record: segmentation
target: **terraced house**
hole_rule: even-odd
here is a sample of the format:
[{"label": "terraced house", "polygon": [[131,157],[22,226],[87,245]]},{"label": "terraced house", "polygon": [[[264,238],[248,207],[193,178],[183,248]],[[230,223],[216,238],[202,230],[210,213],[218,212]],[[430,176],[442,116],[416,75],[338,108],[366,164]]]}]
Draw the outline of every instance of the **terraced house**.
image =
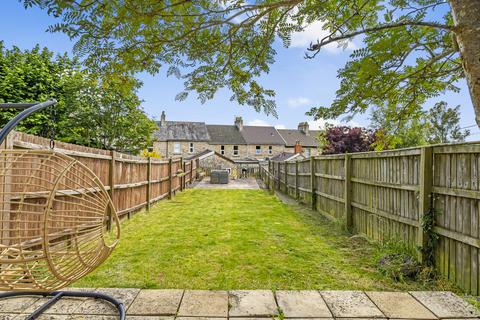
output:
[{"label": "terraced house", "polygon": [[165,112],[162,112],[161,119],[157,124],[159,129],[155,134],[156,141],[153,148],[164,157],[179,156],[188,157],[209,150],[237,162],[252,160],[265,160],[282,153],[300,153],[305,156],[318,155],[318,138],[319,131],[310,130],[307,122],[300,123],[297,129],[277,129],[272,126],[252,126],[244,125],[242,117],[236,117],[233,125],[212,125],[201,122],[167,121]]}]

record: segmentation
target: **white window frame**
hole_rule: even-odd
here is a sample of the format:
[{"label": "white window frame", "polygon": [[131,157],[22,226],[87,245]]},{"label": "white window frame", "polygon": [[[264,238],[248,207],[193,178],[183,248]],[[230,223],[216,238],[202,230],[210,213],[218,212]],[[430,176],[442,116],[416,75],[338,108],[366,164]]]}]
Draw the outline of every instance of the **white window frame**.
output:
[{"label": "white window frame", "polygon": [[273,148],[274,147],[270,146],[268,148],[268,154],[271,155],[273,154]]},{"label": "white window frame", "polygon": [[221,155],[225,155],[225,147],[226,146],[222,145],[220,147],[220,153]]},{"label": "white window frame", "polygon": [[173,146],[173,153],[176,154],[180,154],[181,152],[181,144],[179,142],[175,142]]},{"label": "white window frame", "polygon": [[310,157],[311,153],[311,149],[309,148],[305,148],[304,154],[306,155],[304,156]]},{"label": "white window frame", "polygon": [[257,145],[255,151],[256,154],[258,155],[262,153],[261,148],[262,147]]},{"label": "white window frame", "polygon": [[189,153],[194,153],[194,144],[195,143],[191,142],[189,144]]},{"label": "white window frame", "polygon": [[238,156],[239,154],[239,149],[238,145],[234,145],[233,148],[233,154],[234,156]]}]

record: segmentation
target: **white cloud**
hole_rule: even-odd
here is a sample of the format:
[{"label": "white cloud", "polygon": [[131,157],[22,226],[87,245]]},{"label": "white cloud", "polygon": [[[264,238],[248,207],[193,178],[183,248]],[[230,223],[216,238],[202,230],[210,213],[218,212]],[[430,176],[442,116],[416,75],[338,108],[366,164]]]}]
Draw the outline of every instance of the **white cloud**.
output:
[{"label": "white cloud", "polygon": [[[299,32],[295,32],[292,34],[291,45],[292,47],[296,47],[307,48],[311,43],[315,43],[325,37],[329,35],[329,32],[323,29],[323,21],[315,21],[305,27],[303,31]],[[323,48],[330,53],[338,53],[342,52],[343,48],[342,47],[338,48],[338,43],[330,43]],[[346,49],[351,50],[358,48],[354,42],[350,41],[347,45]]]},{"label": "white cloud", "polygon": [[270,126],[272,125],[267,122],[263,120],[259,119],[255,119],[250,121],[246,124],[252,126]]},{"label": "white cloud", "polygon": [[310,105],[312,104],[312,100],[306,97],[299,97],[295,98],[291,98],[287,100],[287,105],[290,107],[295,108]]}]

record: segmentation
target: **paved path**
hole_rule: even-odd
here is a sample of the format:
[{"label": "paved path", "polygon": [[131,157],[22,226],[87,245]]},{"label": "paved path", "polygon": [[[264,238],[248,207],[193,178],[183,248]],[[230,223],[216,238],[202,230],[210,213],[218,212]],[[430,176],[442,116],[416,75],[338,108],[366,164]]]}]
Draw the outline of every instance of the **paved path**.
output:
[{"label": "paved path", "polygon": [[[479,319],[480,315],[472,306],[457,296],[449,292],[373,292],[351,291],[279,291],[273,292],[269,290],[237,291],[162,290],[116,289],[96,289],[100,292],[109,294],[123,302],[127,310],[128,319],[161,320],[214,320],[233,319],[238,320],[270,318],[303,320],[342,319]],[[114,309],[107,303],[100,301],[70,298],[61,300],[39,320],[93,319],[106,320],[116,320]],[[0,319],[25,319],[25,313],[33,310],[43,302],[44,298],[24,297],[0,301]]]},{"label": "paved path", "polygon": [[255,178],[251,178],[231,180],[228,184],[210,184],[210,177],[205,177],[203,180],[195,184],[192,188],[209,189],[260,189],[256,179]]}]

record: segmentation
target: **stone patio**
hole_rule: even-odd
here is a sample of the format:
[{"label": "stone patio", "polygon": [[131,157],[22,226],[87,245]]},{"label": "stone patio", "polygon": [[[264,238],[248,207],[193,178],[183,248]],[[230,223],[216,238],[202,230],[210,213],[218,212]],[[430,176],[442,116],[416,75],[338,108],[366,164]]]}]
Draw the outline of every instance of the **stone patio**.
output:
[{"label": "stone patio", "polygon": [[230,180],[228,184],[211,184],[209,176],[204,178],[204,179],[196,183],[192,186],[193,188],[208,189],[248,189],[253,190],[260,189],[258,182],[255,178],[244,178],[240,179]]},{"label": "stone patio", "polygon": [[[109,294],[125,303],[128,319],[161,320],[212,320],[233,319],[237,320],[270,318],[303,320],[340,319],[480,319],[480,314],[464,300],[450,292],[373,292],[351,291],[290,291],[250,290],[224,291],[182,290],[149,290],[113,288],[109,289],[96,289],[96,291]],[[108,320],[115,320],[115,310],[109,303],[90,299],[64,298],[42,316],[41,320],[91,319]],[[45,298],[29,297],[0,300],[0,320],[23,319],[43,302]]]}]

